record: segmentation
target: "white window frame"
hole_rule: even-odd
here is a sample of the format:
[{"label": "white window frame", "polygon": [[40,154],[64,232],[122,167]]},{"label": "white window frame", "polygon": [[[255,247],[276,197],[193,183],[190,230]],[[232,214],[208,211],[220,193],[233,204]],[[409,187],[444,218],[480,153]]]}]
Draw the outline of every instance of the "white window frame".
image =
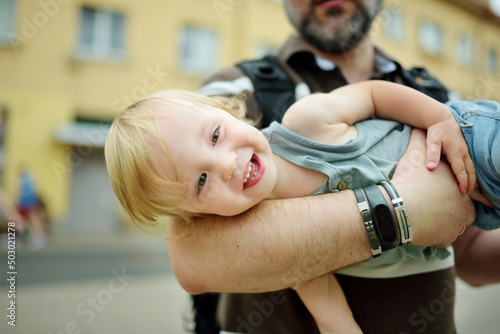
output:
[{"label": "white window frame", "polygon": [[9,46],[12,44],[12,40],[15,35],[16,15],[16,0],[0,0],[0,45],[4,45]]},{"label": "white window frame", "polygon": [[476,57],[476,46],[472,36],[465,34],[460,34],[457,39],[456,57],[459,64],[466,67],[473,67],[475,63]]},{"label": "white window frame", "polygon": [[420,22],[419,27],[419,44],[421,48],[425,53],[433,55],[443,55],[445,50],[444,43],[444,33],[442,29],[439,25],[432,21],[426,19]]},{"label": "white window frame", "polygon": [[[80,15],[80,26],[76,49],[75,50],[75,58],[80,59],[109,60],[123,60],[125,57],[125,41],[126,19],[122,13],[106,9],[101,9],[83,6]],[[92,24],[84,20],[84,11],[86,9],[94,11]],[[85,42],[83,35],[90,33],[91,43]],[[113,34],[118,36],[118,45],[113,45]],[[117,19],[121,20],[119,27],[113,25]]]},{"label": "white window frame", "polygon": [[388,15],[384,16],[388,18],[388,19],[385,25],[384,30],[385,33],[388,38],[397,42],[401,42],[405,39],[404,19],[403,12],[399,9],[390,7],[386,9],[388,14]]},{"label": "white window frame", "polygon": [[496,49],[492,46],[489,46],[485,53],[485,66],[487,73],[494,74],[498,73],[499,65],[499,55]]},{"label": "white window frame", "polygon": [[183,72],[192,75],[203,77],[213,71],[218,67],[219,49],[220,42],[218,33],[210,28],[188,25],[181,28],[180,35],[178,61],[179,69]]}]

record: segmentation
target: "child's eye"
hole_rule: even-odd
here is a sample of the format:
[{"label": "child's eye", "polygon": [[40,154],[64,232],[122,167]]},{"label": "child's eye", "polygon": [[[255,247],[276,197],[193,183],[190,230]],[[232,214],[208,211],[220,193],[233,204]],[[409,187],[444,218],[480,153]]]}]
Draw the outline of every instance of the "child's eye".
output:
[{"label": "child's eye", "polygon": [[198,181],[197,189],[199,192],[204,185],[205,185],[207,178],[207,174],[205,173],[203,173],[200,177]]},{"label": "child's eye", "polygon": [[219,128],[215,129],[215,130],[212,135],[212,145],[215,146],[219,138]]}]

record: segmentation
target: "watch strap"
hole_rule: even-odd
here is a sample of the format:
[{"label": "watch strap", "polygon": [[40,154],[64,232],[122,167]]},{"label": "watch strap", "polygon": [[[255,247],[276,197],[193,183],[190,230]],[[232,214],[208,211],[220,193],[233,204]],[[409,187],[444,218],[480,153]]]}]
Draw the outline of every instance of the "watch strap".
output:
[{"label": "watch strap", "polygon": [[386,251],[398,247],[398,234],[391,211],[383,195],[377,185],[371,185],[363,189],[365,193],[371,212],[374,226],[381,245],[382,251]]},{"label": "watch strap", "polygon": [[378,183],[384,187],[391,198],[396,214],[400,231],[400,237],[401,239],[400,244],[403,245],[407,243],[412,241],[413,237],[412,231],[406,207],[402,199],[399,195],[396,189],[391,182],[387,181],[382,181]]},{"label": "watch strap", "polygon": [[372,257],[378,257],[382,252],[382,248],[379,240],[374,226],[371,212],[369,206],[362,189],[360,188],[354,188],[355,195],[358,203],[358,208],[361,214],[370,245]]}]

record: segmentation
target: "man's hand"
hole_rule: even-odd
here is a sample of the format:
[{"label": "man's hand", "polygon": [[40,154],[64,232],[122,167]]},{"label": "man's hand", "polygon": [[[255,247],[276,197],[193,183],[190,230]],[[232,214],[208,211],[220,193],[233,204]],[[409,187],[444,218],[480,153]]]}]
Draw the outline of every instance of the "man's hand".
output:
[{"label": "man's hand", "polygon": [[473,286],[482,286],[488,284],[496,283],[500,282],[500,267],[498,264],[500,261],[500,229],[489,231],[482,230],[469,227],[456,241],[454,244],[456,269],[457,275],[463,280]]},{"label": "man's hand", "polygon": [[474,207],[468,195],[460,192],[456,178],[447,163],[440,163],[438,167],[432,171],[428,170],[425,165],[426,157],[426,141],[425,132],[418,130],[413,130],[409,146],[406,153],[400,161],[394,175],[392,182],[396,187],[407,205],[410,222],[414,234],[413,243],[422,246],[447,246],[453,242],[465,225],[471,224],[475,217]]}]

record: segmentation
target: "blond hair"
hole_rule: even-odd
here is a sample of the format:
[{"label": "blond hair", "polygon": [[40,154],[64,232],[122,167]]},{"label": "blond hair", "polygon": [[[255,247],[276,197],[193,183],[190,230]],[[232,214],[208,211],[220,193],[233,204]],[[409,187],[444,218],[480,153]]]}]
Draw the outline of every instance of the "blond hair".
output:
[{"label": "blond hair", "polygon": [[182,217],[188,224],[185,233],[192,234],[192,228],[191,219],[200,214],[194,214],[178,208],[174,205],[184,198],[185,192],[185,185],[169,179],[160,174],[158,146],[170,161],[167,144],[159,133],[157,128],[158,118],[164,117],[168,111],[181,112],[186,109],[211,107],[225,110],[235,117],[244,121],[245,107],[244,101],[239,97],[230,98],[216,97],[208,97],[195,93],[179,90],[165,90],[148,95],[138,100],[115,118],[108,134],[105,146],[105,157],[108,173],[113,189],[126,213],[139,228],[156,225],[158,219],[164,216]]}]

